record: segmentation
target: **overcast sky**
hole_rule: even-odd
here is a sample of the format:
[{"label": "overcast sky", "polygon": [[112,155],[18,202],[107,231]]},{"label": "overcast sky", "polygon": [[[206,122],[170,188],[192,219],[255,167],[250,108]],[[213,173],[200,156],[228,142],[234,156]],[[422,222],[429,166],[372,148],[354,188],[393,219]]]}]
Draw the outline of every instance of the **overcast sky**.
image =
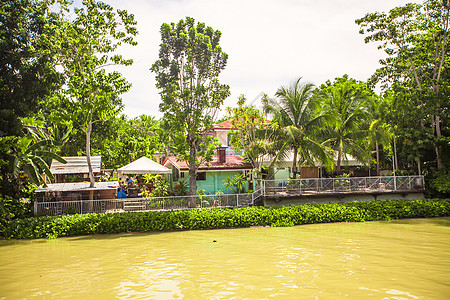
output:
[{"label": "overcast sky", "polygon": [[148,70],[157,59],[161,40],[159,30],[162,23],[176,22],[188,16],[222,32],[221,47],[229,56],[228,64],[220,76],[220,81],[229,85],[231,89],[231,96],[225,100],[224,106],[235,106],[239,94],[246,94],[249,103],[260,97],[263,92],[272,97],[280,86],[289,84],[300,76],[305,80],[318,85],[346,74],[358,80],[366,80],[379,66],[378,61],[385,55],[373,44],[365,44],[354,21],[369,12],[384,11],[411,1],[395,0],[281,0],[274,1],[256,0],[229,0],[225,1],[205,0],[103,0],[116,8],[124,9],[135,15],[139,32],[138,45],[134,47],[123,47],[120,51],[125,57],[134,59],[134,65],[119,69],[122,73],[133,85],[130,91],[122,96],[125,107],[124,113],[130,117],[146,114],[161,117],[159,110],[160,97],[155,86],[155,75]]}]

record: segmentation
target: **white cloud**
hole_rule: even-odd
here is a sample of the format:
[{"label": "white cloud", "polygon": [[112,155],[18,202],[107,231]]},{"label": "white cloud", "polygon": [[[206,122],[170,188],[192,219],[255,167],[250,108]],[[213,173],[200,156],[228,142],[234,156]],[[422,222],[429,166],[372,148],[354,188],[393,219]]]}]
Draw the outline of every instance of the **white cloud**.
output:
[{"label": "white cloud", "polygon": [[379,59],[385,55],[372,44],[365,44],[354,21],[369,12],[386,11],[407,1],[382,0],[376,1],[346,0],[281,0],[277,1],[237,0],[224,1],[180,0],[159,1],[155,0],[135,0],[131,1],[115,0],[105,0],[115,8],[125,9],[136,17],[140,34],[136,40],[140,43],[135,47],[126,47],[120,52],[134,59],[133,66],[120,69],[124,75],[133,85],[132,89],[122,97],[125,107],[124,113],[131,117],[143,114],[162,116],[159,110],[160,97],[156,88],[154,75],[148,70],[158,58],[160,39],[159,29],[162,23],[176,22],[181,19],[190,16],[222,32],[221,46],[229,56],[228,65],[221,75],[220,81],[230,85],[232,94],[225,102],[225,106],[234,105],[239,94],[245,94],[250,102],[261,92],[267,92],[271,97],[279,86],[288,84],[300,75],[305,80],[319,85],[330,79],[346,74],[360,80],[365,80],[377,69]]}]

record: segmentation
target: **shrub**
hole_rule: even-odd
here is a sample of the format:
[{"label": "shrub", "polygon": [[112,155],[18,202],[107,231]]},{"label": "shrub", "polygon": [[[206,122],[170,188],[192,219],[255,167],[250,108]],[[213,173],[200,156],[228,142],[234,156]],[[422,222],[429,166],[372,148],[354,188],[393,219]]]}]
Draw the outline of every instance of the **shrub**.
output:
[{"label": "shrub", "polygon": [[428,199],[426,200],[394,200],[344,203],[338,204],[310,204],[273,207],[256,207],[236,208],[198,209],[171,211],[136,212],[107,214],[92,214],[36,217],[24,219],[18,219],[6,222],[0,233],[5,238],[31,239],[36,238],[53,238],[64,236],[111,233],[204,229],[261,226],[291,226],[304,224],[338,222],[353,222],[374,221],[407,218],[417,218],[450,216],[450,199]]},{"label": "shrub", "polygon": [[440,170],[438,171],[430,172],[426,178],[427,188],[428,193],[433,197],[437,197],[448,198],[450,195],[450,172],[445,170]]}]

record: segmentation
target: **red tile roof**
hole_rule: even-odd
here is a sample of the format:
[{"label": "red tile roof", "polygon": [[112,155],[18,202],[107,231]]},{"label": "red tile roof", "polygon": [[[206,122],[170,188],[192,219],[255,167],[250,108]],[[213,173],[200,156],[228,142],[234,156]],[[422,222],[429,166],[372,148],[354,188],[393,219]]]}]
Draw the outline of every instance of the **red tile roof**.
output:
[{"label": "red tile roof", "polygon": [[[223,130],[231,130],[233,126],[230,118],[229,120],[227,120],[218,124],[213,125],[212,130],[212,131]],[[272,121],[265,119],[265,123],[269,124]]]},{"label": "red tile roof", "polygon": [[[244,160],[241,156],[235,155],[226,155],[226,163],[218,163],[218,156],[213,156],[213,160],[207,164],[203,164],[199,166],[199,171],[212,170],[219,170],[242,169],[252,169],[252,166],[246,162]],[[163,165],[167,167],[166,165],[169,161],[173,165],[177,167],[181,171],[188,171],[189,169],[186,161],[182,161],[176,156],[169,156],[164,160]]]},{"label": "red tile roof", "polygon": [[230,130],[232,127],[231,119],[230,119],[228,120],[227,120],[218,124],[215,124],[212,129],[213,130]]}]

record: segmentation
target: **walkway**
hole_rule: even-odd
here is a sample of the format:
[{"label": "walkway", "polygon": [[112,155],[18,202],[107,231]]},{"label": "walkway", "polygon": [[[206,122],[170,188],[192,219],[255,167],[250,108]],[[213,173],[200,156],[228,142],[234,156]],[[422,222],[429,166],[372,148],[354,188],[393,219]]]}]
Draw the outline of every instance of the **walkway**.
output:
[{"label": "walkway", "polygon": [[333,178],[290,179],[288,180],[266,180],[262,181],[262,191],[263,196],[290,194],[297,195],[326,194],[333,193],[369,192],[416,191],[424,191],[424,176],[398,176],[368,177],[355,177]]}]

